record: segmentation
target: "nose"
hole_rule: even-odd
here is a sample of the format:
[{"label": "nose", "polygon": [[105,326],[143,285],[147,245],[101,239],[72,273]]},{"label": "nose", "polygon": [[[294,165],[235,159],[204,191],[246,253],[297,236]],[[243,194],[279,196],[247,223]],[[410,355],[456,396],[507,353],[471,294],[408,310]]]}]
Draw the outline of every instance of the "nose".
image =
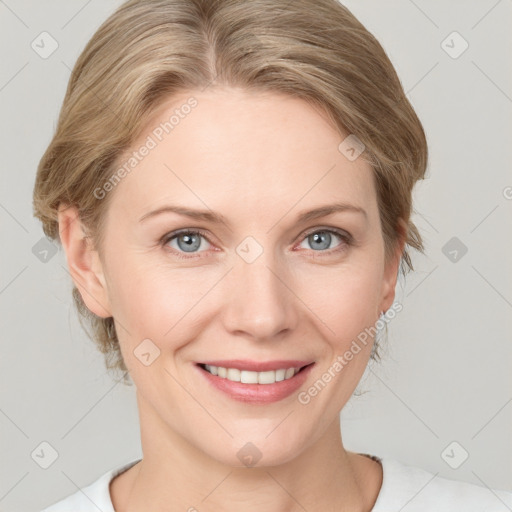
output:
[{"label": "nose", "polygon": [[286,272],[286,266],[275,261],[269,251],[265,251],[252,263],[245,262],[243,258],[236,259],[233,269],[226,277],[224,284],[225,307],[222,312],[225,328],[233,335],[241,335],[261,341],[270,340],[281,334],[285,331],[294,329],[298,321],[297,299],[293,292],[290,272]]}]

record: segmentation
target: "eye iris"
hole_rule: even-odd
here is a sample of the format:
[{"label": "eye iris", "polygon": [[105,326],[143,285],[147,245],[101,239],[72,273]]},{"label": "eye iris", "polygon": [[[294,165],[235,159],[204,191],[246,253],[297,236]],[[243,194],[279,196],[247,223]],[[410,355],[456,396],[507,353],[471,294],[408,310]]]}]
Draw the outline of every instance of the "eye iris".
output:
[{"label": "eye iris", "polygon": [[[322,249],[326,249],[329,247],[331,240],[331,234],[325,231],[320,231],[313,234],[308,237],[310,241],[314,241],[315,243],[320,242],[320,243],[324,242],[322,247],[316,247]],[[327,238],[327,244],[324,243]]]},{"label": "eye iris", "polygon": [[[187,232],[175,235],[174,237],[177,241],[179,249],[185,252],[194,252],[200,248],[202,235],[197,232]],[[318,231],[308,235],[307,239],[315,249],[323,250],[328,249],[332,240],[332,235],[330,231],[326,230],[322,231]],[[317,247],[314,247],[316,243]]]},{"label": "eye iris", "polygon": [[[188,233],[182,234],[177,236],[178,245],[180,249],[186,252],[192,252],[200,247],[201,244],[200,235]],[[182,246],[180,242],[182,239],[185,240],[186,245]]]}]

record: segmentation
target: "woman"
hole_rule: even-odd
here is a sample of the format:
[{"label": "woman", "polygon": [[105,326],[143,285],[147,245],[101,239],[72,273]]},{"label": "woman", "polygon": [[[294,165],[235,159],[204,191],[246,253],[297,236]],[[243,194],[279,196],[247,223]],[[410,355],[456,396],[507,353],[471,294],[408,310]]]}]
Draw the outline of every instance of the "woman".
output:
[{"label": "woman", "polygon": [[377,359],[376,326],[401,305],[394,303],[397,274],[412,269],[408,248],[424,251],[421,236],[411,220],[413,185],[426,174],[427,148],[424,131],[383,48],[349,11],[334,0],[297,0],[280,4],[272,0],[131,0],[122,5],[97,31],[77,61],[71,77],[54,138],[40,162],[34,193],[34,208],[47,236],[62,242],[73,281],[75,303],[107,360],[107,366],[127,373],[136,385],[143,458],[110,471],[86,488],[44,510],[164,511],[169,510],[332,510],[390,512],[410,504],[414,511],[510,509],[512,494],[441,478],[391,459],[345,450],[340,431],[340,411],[353,393],[370,359]]}]

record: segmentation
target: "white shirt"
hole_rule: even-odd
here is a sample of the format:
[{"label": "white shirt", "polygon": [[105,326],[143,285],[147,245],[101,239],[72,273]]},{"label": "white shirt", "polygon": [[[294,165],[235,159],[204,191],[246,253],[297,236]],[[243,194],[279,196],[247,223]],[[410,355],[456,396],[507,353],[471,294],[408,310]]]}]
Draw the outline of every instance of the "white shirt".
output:
[{"label": "white shirt", "polygon": [[[492,489],[482,486],[440,477],[418,467],[410,466],[393,459],[370,456],[380,461],[383,469],[383,482],[372,512],[512,512],[512,492]],[[64,499],[40,512],[98,512],[115,512],[109,492],[109,483],[117,476],[141,460],[141,458],[107,472],[94,482]]]}]

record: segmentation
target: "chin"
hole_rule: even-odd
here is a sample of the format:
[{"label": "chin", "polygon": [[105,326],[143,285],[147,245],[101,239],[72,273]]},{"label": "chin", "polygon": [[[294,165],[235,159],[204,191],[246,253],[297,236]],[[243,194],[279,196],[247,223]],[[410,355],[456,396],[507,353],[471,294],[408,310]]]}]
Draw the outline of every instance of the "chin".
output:
[{"label": "chin", "polygon": [[282,465],[287,463],[294,459],[306,448],[308,443],[300,437],[300,438],[290,436],[290,432],[285,429],[281,432],[277,433],[278,428],[266,438],[267,434],[251,435],[239,435],[232,439],[223,443],[219,442],[213,453],[210,449],[206,451],[214,459],[223,464],[234,467],[269,467]]}]

